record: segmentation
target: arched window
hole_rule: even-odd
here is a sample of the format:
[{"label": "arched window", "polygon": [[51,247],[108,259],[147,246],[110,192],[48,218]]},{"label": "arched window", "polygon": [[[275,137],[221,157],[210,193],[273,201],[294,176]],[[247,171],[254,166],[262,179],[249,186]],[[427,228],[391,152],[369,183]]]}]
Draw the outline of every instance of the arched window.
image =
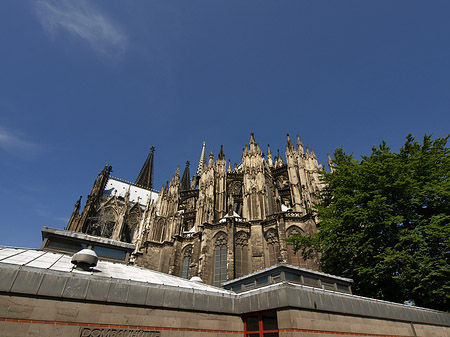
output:
[{"label": "arched window", "polygon": [[281,255],[280,254],[280,248],[279,239],[277,233],[275,229],[270,229],[266,232],[265,237],[268,246],[269,254],[269,263],[271,266],[276,264],[280,262],[279,259]]},{"label": "arched window", "polygon": [[227,280],[227,237],[225,233],[220,233],[217,237],[215,241],[214,256],[214,286],[221,286],[221,284]]},{"label": "arched window", "polygon": [[96,219],[96,221],[90,225],[89,234],[103,237],[110,238],[113,234],[116,222],[116,212],[112,207],[108,207],[102,211],[100,217]]},{"label": "arched window", "polygon": [[136,230],[139,228],[139,224],[141,217],[140,209],[137,208],[140,206],[134,206],[129,215],[122,234],[122,241],[129,242],[130,244],[133,240]]},{"label": "arched window", "polygon": [[164,234],[165,228],[165,222],[164,218],[160,218],[160,220],[156,222],[156,225],[153,232],[153,240],[156,241],[161,242]]},{"label": "arched window", "polygon": [[235,278],[240,277],[249,274],[248,251],[248,237],[247,233],[241,231],[236,234],[235,239]]},{"label": "arched window", "polygon": [[182,267],[182,271],[181,276],[186,279],[189,279],[190,275],[189,274],[189,270],[192,259],[192,245],[187,245],[183,250],[183,255],[182,253],[183,258]]},{"label": "arched window", "polygon": [[[289,263],[292,265],[297,266],[303,268],[307,268],[306,263],[301,254],[301,250],[295,253],[292,245],[287,245],[288,249],[288,255]],[[302,235],[302,231],[299,227],[295,226],[290,226],[286,232],[288,238],[289,237],[293,235]]]}]

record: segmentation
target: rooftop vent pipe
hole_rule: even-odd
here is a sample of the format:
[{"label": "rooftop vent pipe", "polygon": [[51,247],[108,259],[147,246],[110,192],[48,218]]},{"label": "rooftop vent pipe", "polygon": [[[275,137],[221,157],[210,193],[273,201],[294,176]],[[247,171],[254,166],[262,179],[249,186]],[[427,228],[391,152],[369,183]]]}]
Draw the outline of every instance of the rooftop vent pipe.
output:
[{"label": "rooftop vent pipe", "polygon": [[97,255],[90,245],[89,247],[81,250],[73,255],[71,262],[75,265],[76,265],[77,269],[88,270],[93,267],[97,266],[98,259]]}]

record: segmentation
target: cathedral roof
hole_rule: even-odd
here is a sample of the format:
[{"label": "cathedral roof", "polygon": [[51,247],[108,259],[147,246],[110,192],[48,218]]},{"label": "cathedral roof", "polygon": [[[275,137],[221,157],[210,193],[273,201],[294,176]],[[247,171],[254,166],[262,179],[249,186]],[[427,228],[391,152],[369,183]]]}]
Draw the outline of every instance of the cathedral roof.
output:
[{"label": "cathedral roof", "polygon": [[155,191],[145,188],[136,185],[131,183],[119,180],[120,179],[110,177],[105,187],[104,194],[109,195],[115,195],[119,197],[124,197],[129,190],[129,200],[132,202],[139,202],[140,204],[145,206],[150,198],[152,201],[156,201],[159,195]]}]

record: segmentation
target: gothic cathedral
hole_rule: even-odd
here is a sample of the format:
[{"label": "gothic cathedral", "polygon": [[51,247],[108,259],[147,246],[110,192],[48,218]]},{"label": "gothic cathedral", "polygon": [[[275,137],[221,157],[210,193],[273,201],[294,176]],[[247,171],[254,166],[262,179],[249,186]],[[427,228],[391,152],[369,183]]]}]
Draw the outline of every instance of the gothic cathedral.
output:
[{"label": "gothic cathedral", "polygon": [[233,168],[226,161],[222,146],[215,162],[213,153],[206,159],[204,142],[198,167],[191,179],[188,161],[180,180],[179,167],[168,184],[162,187],[159,193],[153,190],[153,167],[154,147],[150,152],[135,183],[126,182],[110,176],[111,166],[106,165],[96,180],[82,212],[80,214],[80,199],[76,204],[66,229],[134,244],[135,248],[130,261],[139,266],[186,278],[197,276],[205,283],[219,286],[225,281],[238,278],[280,263],[285,263],[303,268],[318,270],[318,257],[305,260],[283,240],[294,234],[304,235],[316,231],[315,218],[308,212],[321,187],[318,171],[322,169],[313,150],[305,150],[297,135],[296,147],[288,136],[284,162],[279,152],[273,159],[269,146],[266,159],[252,133],[248,145],[244,147],[241,163]]}]

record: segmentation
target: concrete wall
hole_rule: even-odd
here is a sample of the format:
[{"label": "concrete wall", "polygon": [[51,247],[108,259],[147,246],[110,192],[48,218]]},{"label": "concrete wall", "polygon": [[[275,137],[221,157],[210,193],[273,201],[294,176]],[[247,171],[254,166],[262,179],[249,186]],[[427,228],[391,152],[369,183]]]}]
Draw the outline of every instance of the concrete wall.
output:
[{"label": "concrete wall", "polygon": [[111,304],[101,304],[27,297],[0,295],[0,336],[14,337],[21,336],[34,336],[71,337],[88,336],[100,336],[103,328],[103,336],[115,337],[142,336],[148,337],[167,336],[186,337],[209,336],[231,336],[242,335],[243,329],[243,323],[240,316],[221,314],[205,313],[115,305]]},{"label": "concrete wall", "polygon": [[278,323],[280,331],[279,337],[323,337],[332,335],[337,336],[396,337],[446,337],[450,336],[450,327],[445,327],[403,322],[351,316],[294,309],[278,310]]},{"label": "concrete wall", "polygon": [[[185,337],[204,336],[234,336],[243,334],[243,322],[240,316],[224,313],[197,312],[127,305],[91,303],[78,301],[9,295],[1,294],[0,299],[0,337],[24,336],[81,337],[99,336],[118,337],[150,337],[181,336]],[[323,337],[332,335],[339,336],[394,337],[450,337],[450,327],[366,317],[328,312],[292,308],[278,310],[279,337]]]}]

